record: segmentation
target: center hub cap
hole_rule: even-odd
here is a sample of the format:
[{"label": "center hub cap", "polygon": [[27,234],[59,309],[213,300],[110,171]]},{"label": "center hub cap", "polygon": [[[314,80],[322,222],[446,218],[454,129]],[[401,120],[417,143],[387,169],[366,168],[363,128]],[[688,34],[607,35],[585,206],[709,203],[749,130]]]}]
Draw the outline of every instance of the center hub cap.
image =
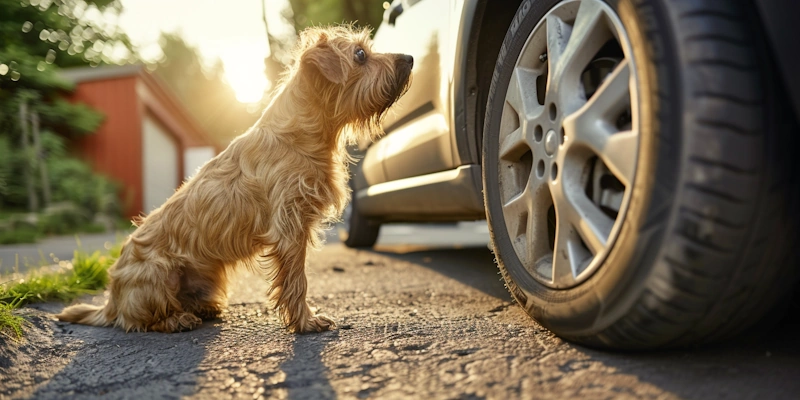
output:
[{"label": "center hub cap", "polygon": [[551,130],[547,132],[544,143],[545,151],[548,156],[552,156],[555,152],[557,148],[558,144],[558,140],[556,134],[554,130]]}]

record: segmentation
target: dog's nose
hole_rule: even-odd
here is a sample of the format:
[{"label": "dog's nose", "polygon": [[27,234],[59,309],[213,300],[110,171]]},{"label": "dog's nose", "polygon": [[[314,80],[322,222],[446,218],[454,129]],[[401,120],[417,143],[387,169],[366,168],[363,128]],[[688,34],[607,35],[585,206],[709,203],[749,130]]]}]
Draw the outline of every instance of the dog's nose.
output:
[{"label": "dog's nose", "polygon": [[410,55],[403,54],[399,55],[399,57],[401,60],[407,63],[411,66],[413,66],[414,60],[412,56]]}]

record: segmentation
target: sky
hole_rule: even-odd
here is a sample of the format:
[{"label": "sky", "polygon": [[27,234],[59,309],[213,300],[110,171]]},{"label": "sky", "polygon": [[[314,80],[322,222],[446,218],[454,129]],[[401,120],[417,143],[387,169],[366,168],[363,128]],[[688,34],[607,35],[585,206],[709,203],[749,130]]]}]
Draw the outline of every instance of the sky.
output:
[{"label": "sky", "polygon": [[[263,71],[265,57],[269,54],[262,14],[262,0],[121,0],[123,8],[118,24],[129,36],[134,44],[139,47],[144,58],[156,59],[161,54],[157,42],[161,32],[179,32],[187,43],[198,49],[207,65],[213,65],[217,58],[222,60],[226,73],[226,78],[236,93],[238,100],[246,103],[259,101],[268,84]],[[280,17],[280,11],[289,5],[287,0],[266,0],[267,19],[272,34],[278,36],[294,29]]]}]

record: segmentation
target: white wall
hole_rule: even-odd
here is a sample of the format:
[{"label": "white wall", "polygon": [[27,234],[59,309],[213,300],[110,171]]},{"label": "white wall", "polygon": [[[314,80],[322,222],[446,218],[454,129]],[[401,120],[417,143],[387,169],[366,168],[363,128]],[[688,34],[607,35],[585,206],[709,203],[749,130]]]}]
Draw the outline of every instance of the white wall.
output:
[{"label": "white wall", "polygon": [[179,185],[179,160],[178,145],[172,137],[156,122],[149,117],[145,117],[143,123],[143,172],[144,212],[149,213],[154,209],[160,206],[172,195]]},{"label": "white wall", "polygon": [[184,153],[184,169],[185,179],[189,178],[195,174],[199,168],[216,155],[215,149],[211,146],[204,147],[195,147],[187,148]]}]

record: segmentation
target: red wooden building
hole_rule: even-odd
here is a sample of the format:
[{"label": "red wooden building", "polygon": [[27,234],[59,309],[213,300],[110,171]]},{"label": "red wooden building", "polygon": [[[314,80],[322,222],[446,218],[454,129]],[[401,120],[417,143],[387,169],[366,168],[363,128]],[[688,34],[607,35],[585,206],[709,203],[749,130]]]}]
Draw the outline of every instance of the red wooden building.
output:
[{"label": "red wooden building", "polygon": [[112,66],[114,67],[78,68],[63,71],[62,76],[76,84],[75,90],[69,95],[69,99],[87,104],[105,114],[105,119],[96,133],[77,140],[74,144],[74,149],[84,159],[91,163],[95,170],[110,177],[123,185],[122,199],[125,213],[129,217],[149,212],[163,203],[185,179],[220,150],[217,145],[192,118],[177,99],[162,82],[141,66]]}]

